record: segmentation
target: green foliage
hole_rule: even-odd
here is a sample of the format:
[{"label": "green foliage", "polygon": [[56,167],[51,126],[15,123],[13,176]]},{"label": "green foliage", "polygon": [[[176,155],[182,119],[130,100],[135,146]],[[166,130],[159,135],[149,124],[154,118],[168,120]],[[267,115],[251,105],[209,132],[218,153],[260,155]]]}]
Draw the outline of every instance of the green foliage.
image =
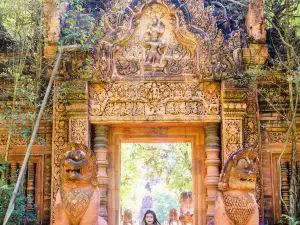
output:
[{"label": "green foliage", "polygon": [[[179,208],[179,199],[180,193],[184,190],[192,190],[192,178],[191,145],[188,143],[180,143],[148,144],[133,144],[122,144],[121,157],[121,199],[122,211],[129,209],[131,210],[135,218],[139,217],[143,197],[147,195],[151,195],[154,203],[154,208],[157,213],[161,221],[167,221],[166,217],[168,214],[171,208]],[[147,183],[151,183],[150,188],[151,193],[150,194],[146,187]]]},{"label": "green foliage", "polygon": [[[16,199],[14,211],[13,211],[8,223],[8,225],[19,225],[24,224],[24,221],[32,221],[31,225],[35,222],[32,220],[36,217],[34,213],[26,213],[26,202],[27,200],[25,195],[23,191],[23,187],[21,187]],[[2,225],[4,218],[11,197],[14,189],[14,185],[15,181],[13,177],[17,177],[13,175],[12,173],[8,179],[6,175],[6,179],[5,179],[3,175],[1,179],[0,182],[0,222]],[[9,170],[9,167],[7,162],[4,163],[4,164],[0,166],[0,172],[2,175],[4,174],[8,174]]]},{"label": "green foliage", "polygon": [[63,10],[63,15],[64,19],[62,25],[62,33],[61,37],[60,44],[63,45],[79,44],[86,47],[88,49],[92,47],[93,43],[101,37],[103,32],[102,31],[104,24],[105,20],[103,16],[99,15],[99,11],[96,17],[92,12],[88,12],[87,8],[88,2],[85,0],[69,0],[68,10]]},{"label": "green foliage", "polygon": [[[21,136],[27,140],[30,138],[32,124],[34,124],[39,105],[45,89],[44,85],[48,80],[42,77],[43,73],[47,74],[47,70],[43,69],[44,65],[43,60],[43,2],[38,0],[20,0],[12,1],[4,0],[0,2],[0,26],[4,26],[7,31],[13,40],[13,44],[6,50],[12,55],[5,63],[4,69],[0,70],[0,82],[9,81],[11,85],[5,89],[0,91],[0,95],[2,103],[0,106],[0,127],[7,127],[9,136],[7,140],[6,152],[9,151],[11,140],[17,136]],[[45,113],[45,118],[50,115]]]},{"label": "green foliage", "polygon": [[36,24],[36,20],[40,20],[41,16],[40,12],[42,9],[42,1],[38,0],[16,0],[12,1],[8,0],[0,0],[0,25],[4,25],[7,30],[14,40],[18,43],[24,43],[24,41],[28,41],[26,39],[34,36],[38,27],[34,26]]},{"label": "green foliage", "polygon": [[[141,171],[141,165],[145,165],[146,167],[145,179],[149,179],[160,178],[165,179],[168,188],[179,195],[184,190],[192,190],[192,178],[191,145],[188,143],[176,143],[172,144],[166,143],[164,144],[123,144],[124,148],[122,151],[122,172],[125,174],[122,174],[127,183],[133,182],[140,176],[142,176]],[[123,152],[127,152],[124,154],[130,154],[123,157]]]},{"label": "green foliage", "polygon": [[153,200],[156,204],[154,205],[154,209],[157,214],[158,219],[160,222],[167,221],[168,221],[168,216],[171,209],[176,208],[178,213],[180,207],[179,203],[179,199],[178,196],[166,189],[160,186],[155,186],[155,187],[153,190]]},{"label": "green foliage", "polygon": [[289,216],[290,215],[282,214],[282,219],[280,219],[278,223],[281,224],[285,224],[285,221],[287,221],[289,225],[295,225],[300,224],[300,222],[297,218]]}]

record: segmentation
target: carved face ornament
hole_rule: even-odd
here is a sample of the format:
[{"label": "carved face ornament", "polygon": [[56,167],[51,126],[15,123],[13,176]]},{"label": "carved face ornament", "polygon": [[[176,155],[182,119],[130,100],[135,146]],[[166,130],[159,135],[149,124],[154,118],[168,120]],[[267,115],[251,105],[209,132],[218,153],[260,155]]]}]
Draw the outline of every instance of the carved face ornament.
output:
[{"label": "carved face ornament", "polygon": [[70,182],[92,183],[93,178],[95,178],[94,157],[91,152],[88,151],[85,146],[78,144],[74,144],[76,145],[71,148],[71,150],[65,152],[64,157],[64,159],[62,163],[62,179],[63,183]]},{"label": "carved face ornament", "polygon": [[246,191],[255,190],[256,184],[257,172],[256,168],[257,164],[257,157],[251,148],[248,149],[242,150],[237,152],[229,158],[224,168],[224,172],[222,175],[221,180],[219,184],[219,190],[224,191],[228,189],[233,190],[239,190]]},{"label": "carved face ornament", "polygon": [[257,175],[256,174],[255,162],[253,159],[245,158],[241,158],[235,162],[236,166],[231,169],[230,174],[229,183],[229,187],[230,189],[251,190],[255,190],[256,180]]}]

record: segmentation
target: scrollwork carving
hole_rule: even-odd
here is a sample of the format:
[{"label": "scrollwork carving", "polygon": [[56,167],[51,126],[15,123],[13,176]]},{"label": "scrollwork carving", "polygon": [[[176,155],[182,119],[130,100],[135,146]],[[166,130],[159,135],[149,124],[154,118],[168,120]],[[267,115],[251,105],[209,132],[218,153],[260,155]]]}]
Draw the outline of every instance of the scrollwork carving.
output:
[{"label": "scrollwork carving", "polygon": [[235,119],[227,119],[224,121],[225,141],[224,139],[226,149],[225,150],[224,154],[225,158],[223,158],[223,160],[227,160],[230,156],[232,154],[238,149],[242,147],[241,133],[242,125],[242,121],[238,119],[234,120]]},{"label": "scrollwork carving", "polygon": [[71,132],[70,133],[70,140],[81,144],[85,144],[86,142],[87,125],[88,123],[86,119],[70,119]]},{"label": "scrollwork carving", "polygon": [[[54,129],[52,150],[53,148],[52,175],[52,187],[53,185],[52,194],[52,204],[54,204],[55,199],[59,184],[60,176],[59,178],[61,160],[63,159],[64,149],[68,141],[69,122],[68,122],[66,109],[64,97],[61,91],[61,84],[57,83],[54,87],[54,98],[53,102],[54,108],[54,119],[53,123]],[[54,212],[51,219],[54,224]]]},{"label": "scrollwork carving", "polygon": [[115,116],[119,117],[134,116],[144,116],[187,115],[196,115],[200,116],[215,115],[219,115],[220,111],[219,106],[220,91],[219,86],[213,83],[186,83],[182,84],[178,83],[153,82],[133,83],[127,83],[122,82],[118,83],[112,84],[106,86],[95,84],[90,85],[90,114],[93,116]]}]

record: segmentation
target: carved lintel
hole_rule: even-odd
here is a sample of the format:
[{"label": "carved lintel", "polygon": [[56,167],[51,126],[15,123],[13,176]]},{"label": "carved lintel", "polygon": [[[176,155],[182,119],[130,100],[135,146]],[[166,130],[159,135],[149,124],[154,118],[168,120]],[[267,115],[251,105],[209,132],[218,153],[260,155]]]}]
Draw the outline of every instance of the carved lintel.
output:
[{"label": "carved lintel", "polygon": [[118,82],[108,85],[94,84],[90,85],[90,99],[89,104],[91,116],[98,116],[98,119],[106,120],[143,120],[143,118],[151,119],[155,120],[164,118],[170,120],[177,117],[176,121],[183,120],[187,117],[190,121],[193,117],[197,117],[197,120],[204,120],[209,117],[212,118],[220,114],[220,87],[218,83],[214,83],[206,82],[202,83],[192,82],[181,83],[155,82]]}]

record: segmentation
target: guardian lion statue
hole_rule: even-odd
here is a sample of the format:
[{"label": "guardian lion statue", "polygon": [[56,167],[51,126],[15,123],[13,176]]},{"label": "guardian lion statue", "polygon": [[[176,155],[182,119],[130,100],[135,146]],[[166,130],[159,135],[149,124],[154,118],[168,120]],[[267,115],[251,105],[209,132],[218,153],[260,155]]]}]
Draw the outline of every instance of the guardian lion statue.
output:
[{"label": "guardian lion statue", "polygon": [[96,171],[96,161],[94,153],[88,149],[85,145],[74,143],[69,143],[66,147],[66,151],[60,169],[61,184],[56,196],[55,207],[54,205],[55,215],[54,225],[107,225],[107,222],[103,218],[99,216],[100,202],[100,192],[97,186]]},{"label": "guardian lion statue", "polygon": [[259,214],[257,202],[253,193],[255,190],[257,174],[257,170],[256,170],[258,161],[257,157],[252,148],[236,151],[227,161],[220,176],[220,183],[219,181],[217,196],[215,204],[214,221],[209,222],[209,224],[220,225],[259,225]]}]

